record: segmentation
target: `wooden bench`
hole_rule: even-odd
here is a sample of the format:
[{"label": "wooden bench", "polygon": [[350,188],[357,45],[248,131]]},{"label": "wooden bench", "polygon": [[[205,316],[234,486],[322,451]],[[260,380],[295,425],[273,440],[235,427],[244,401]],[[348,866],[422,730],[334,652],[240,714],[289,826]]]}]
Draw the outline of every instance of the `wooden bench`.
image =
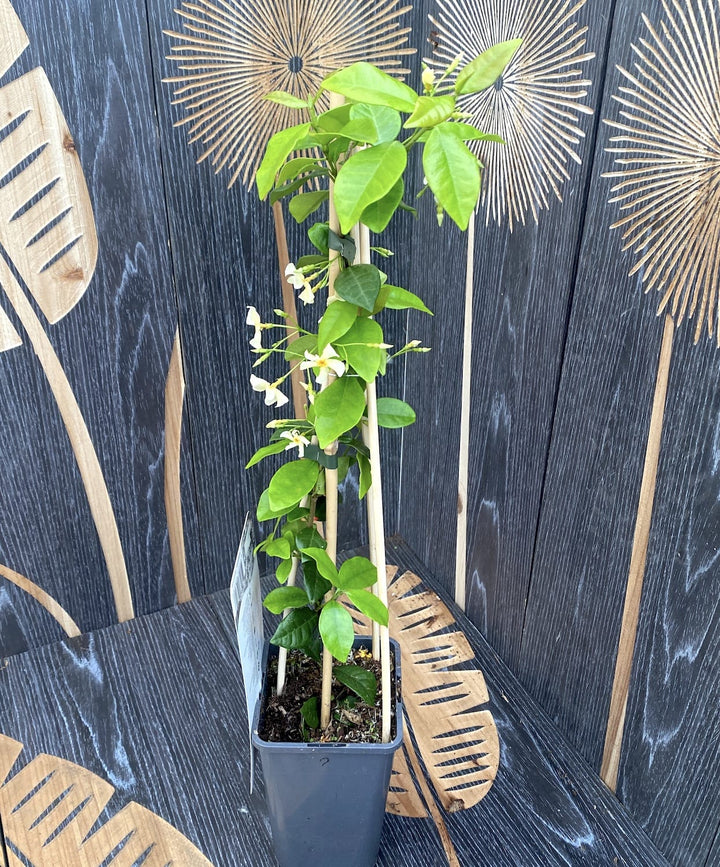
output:
[{"label": "wooden bench", "polygon": [[[85,865],[214,865],[218,867],[259,867],[274,864],[260,772],[254,793],[250,795],[247,715],[228,592],[220,592],[122,624],[19,654],[0,662],[0,774],[11,774],[0,794],[0,812],[9,867],[81,867]],[[421,865],[583,865],[645,867],[668,864],[625,810],[575,752],[475,628],[452,603],[448,603],[488,683],[491,711],[500,740],[500,766],[493,784],[481,802],[468,810],[423,819],[386,815],[379,864],[394,867]],[[437,590],[433,577],[400,539],[388,540],[388,561],[417,574],[428,589]],[[92,799],[45,848],[42,860],[27,861],[20,854],[50,835],[65,814],[88,795]],[[80,842],[98,812],[103,828],[81,853]],[[111,862],[97,854],[117,854]],[[75,823],[83,833],[68,833]],[[46,810],[58,798],[54,812]]]}]

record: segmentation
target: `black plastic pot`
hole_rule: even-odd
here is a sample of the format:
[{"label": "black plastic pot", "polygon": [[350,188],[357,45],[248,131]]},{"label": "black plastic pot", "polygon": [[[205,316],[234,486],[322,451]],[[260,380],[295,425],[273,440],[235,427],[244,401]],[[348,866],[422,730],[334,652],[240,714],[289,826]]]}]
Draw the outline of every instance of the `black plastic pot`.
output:
[{"label": "black plastic pot", "polygon": [[[258,735],[261,702],[256,709],[252,740],[261,760],[275,853],[281,867],[372,867],[376,863],[394,754],[402,742],[402,705],[400,699],[400,652],[398,644],[391,640],[395,662],[395,678],[392,693],[395,704],[396,736],[389,744],[372,744],[271,743],[263,740]],[[370,639],[356,638],[354,647],[371,646]],[[277,647],[269,647],[269,656],[277,655]]]}]

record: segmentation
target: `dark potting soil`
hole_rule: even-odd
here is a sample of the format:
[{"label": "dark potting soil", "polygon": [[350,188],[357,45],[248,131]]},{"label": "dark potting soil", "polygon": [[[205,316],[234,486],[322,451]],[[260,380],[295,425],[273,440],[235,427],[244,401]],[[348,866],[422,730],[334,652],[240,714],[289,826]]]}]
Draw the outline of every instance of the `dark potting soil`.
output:
[{"label": "dark potting soil", "polygon": [[[301,708],[308,699],[317,697],[319,709],[322,681],[322,668],[318,662],[298,651],[289,651],[287,656],[286,679],[282,695],[276,695],[277,657],[270,658],[269,662],[258,733],[264,741],[297,743],[301,742],[382,743],[382,719],[380,683],[381,663],[359,647],[353,651],[353,662],[374,673],[378,684],[377,697],[374,706],[368,705],[351,690],[333,678],[332,691],[331,722],[326,729],[310,728],[302,717]],[[391,738],[396,736],[394,695],[392,701]],[[394,661],[391,656],[391,671],[394,671]]]}]

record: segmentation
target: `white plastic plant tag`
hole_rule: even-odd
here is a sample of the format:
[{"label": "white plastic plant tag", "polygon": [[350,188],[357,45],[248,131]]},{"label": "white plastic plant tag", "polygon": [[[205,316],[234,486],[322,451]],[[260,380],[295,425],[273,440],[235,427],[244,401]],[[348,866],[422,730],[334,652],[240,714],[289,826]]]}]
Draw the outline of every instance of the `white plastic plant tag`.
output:
[{"label": "white plastic plant tag", "polygon": [[254,751],[252,747],[252,724],[256,707],[260,697],[262,682],[262,660],[264,639],[263,632],[262,603],[257,557],[254,553],[255,546],[249,512],[246,516],[231,580],[231,600],[236,630],[236,634],[244,680],[250,738],[250,794],[253,790],[254,774]]}]

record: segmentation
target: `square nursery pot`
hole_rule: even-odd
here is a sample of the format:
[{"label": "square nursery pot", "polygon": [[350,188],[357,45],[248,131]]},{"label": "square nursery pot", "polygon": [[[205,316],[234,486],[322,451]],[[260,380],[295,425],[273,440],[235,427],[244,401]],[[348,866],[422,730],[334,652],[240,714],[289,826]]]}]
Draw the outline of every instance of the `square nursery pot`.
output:
[{"label": "square nursery pot", "polygon": [[[394,754],[402,742],[402,710],[400,684],[400,650],[397,642],[390,640],[394,658],[394,674],[391,696],[395,704],[396,737],[388,744],[274,743],[260,739],[258,732],[262,701],[258,702],[253,723],[252,741],[260,756],[276,857],[281,867],[372,867],[376,863]],[[353,647],[371,647],[371,639],[357,637]],[[279,649],[270,646],[265,657],[276,655]]]}]

